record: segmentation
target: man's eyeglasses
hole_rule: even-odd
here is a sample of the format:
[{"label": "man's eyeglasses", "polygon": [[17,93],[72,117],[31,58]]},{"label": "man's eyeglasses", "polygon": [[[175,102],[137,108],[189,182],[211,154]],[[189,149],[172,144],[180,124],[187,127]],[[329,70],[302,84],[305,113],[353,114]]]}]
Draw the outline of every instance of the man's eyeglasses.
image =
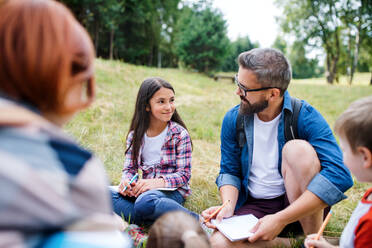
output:
[{"label": "man's eyeglasses", "polygon": [[235,77],[235,83],[239,88],[241,93],[245,98],[247,93],[247,92],[251,92],[267,90],[268,89],[276,88],[280,89],[277,87],[265,87],[253,89],[248,89],[244,86],[238,81],[238,74],[236,74]]}]

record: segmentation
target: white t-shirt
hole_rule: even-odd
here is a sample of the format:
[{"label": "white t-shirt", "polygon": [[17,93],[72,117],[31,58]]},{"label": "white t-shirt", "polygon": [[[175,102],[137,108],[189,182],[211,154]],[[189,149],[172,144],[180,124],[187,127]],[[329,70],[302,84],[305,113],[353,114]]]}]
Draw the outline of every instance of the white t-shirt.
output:
[{"label": "white t-shirt", "polygon": [[254,131],[253,152],[252,163],[248,183],[248,189],[252,197],[259,199],[271,199],[279,196],[285,193],[284,181],[278,170],[278,142],[277,138],[278,134],[278,127],[281,114],[280,114],[272,120],[267,122],[261,121],[255,113],[254,116]]},{"label": "white t-shirt", "polygon": [[168,130],[168,125],[160,134],[154,137],[148,137],[146,133],[144,135],[144,144],[143,144],[141,153],[142,157],[142,161],[144,166],[149,167],[155,166],[160,163],[161,149],[164,143],[165,138]]}]

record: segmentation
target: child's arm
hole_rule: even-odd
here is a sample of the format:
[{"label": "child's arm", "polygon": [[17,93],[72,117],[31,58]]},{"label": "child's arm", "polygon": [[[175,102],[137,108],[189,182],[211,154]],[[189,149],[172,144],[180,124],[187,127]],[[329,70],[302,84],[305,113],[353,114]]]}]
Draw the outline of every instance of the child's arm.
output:
[{"label": "child's arm", "polygon": [[321,236],[320,236],[319,240],[315,240],[315,236],[316,238],[317,234],[310,234],[312,235],[308,235],[304,242],[305,247],[308,248],[312,247],[317,248],[335,248],[339,246],[334,246],[329,243]]},{"label": "child's arm", "polygon": [[[123,182],[125,180],[131,180],[138,171],[138,166],[134,161],[132,158],[132,146],[125,155],[125,159],[123,168],[122,173],[122,177],[121,181]],[[128,136],[126,143],[126,144],[127,149],[130,145],[132,141],[133,137],[133,130]]]},{"label": "child's arm", "polygon": [[185,129],[180,135],[179,140],[176,145],[177,146],[176,151],[176,172],[160,176],[165,180],[165,187],[173,187],[177,188],[189,183],[191,175],[191,161],[192,155],[191,157],[192,152],[191,139],[187,131]]}]

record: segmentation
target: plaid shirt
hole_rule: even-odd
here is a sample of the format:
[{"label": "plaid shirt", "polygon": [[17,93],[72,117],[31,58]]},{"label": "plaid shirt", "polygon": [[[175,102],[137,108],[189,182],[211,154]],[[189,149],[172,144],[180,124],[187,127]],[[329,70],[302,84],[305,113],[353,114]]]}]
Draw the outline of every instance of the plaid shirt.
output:
[{"label": "plaid shirt", "polygon": [[[126,179],[130,180],[138,171],[138,169],[142,169],[142,175],[143,179],[163,178],[165,182],[165,187],[173,187],[178,188],[178,191],[182,194],[184,198],[191,194],[191,191],[189,183],[191,176],[191,153],[192,155],[191,139],[187,130],[177,123],[170,121],[168,124],[168,129],[164,143],[161,150],[160,164],[154,167],[146,167],[143,163],[141,154],[142,146],[139,153],[138,164],[132,159],[132,146],[126,154],[123,171],[122,179]],[[129,133],[127,141],[127,148],[131,144],[133,137],[133,131]]]}]

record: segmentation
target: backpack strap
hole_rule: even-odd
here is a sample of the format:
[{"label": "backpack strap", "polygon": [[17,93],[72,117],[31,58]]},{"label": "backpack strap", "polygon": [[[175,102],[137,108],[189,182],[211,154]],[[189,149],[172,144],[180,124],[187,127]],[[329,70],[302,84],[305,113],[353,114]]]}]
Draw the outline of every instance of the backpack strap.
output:
[{"label": "backpack strap", "polygon": [[238,141],[239,147],[241,149],[243,148],[246,142],[246,139],[244,129],[244,116],[239,113],[238,114],[236,122],[236,133],[237,137],[236,137]]},{"label": "backpack strap", "polygon": [[[302,104],[301,100],[293,97],[291,97],[292,112],[288,110],[284,112],[284,132],[285,142],[289,141],[293,139],[299,139],[298,130],[297,123],[298,125],[298,118],[300,110],[301,110]],[[240,150],[241,149],[242,149],[246,143],[246,139],[244,129],[244,116],[239,113],[238,114],[236,122],[236,138],[238,142]]]},{"label": "backpack strap", "polygon": [[299,113],[302,106],[302,104],[301,100],[297,99],[298,98],[291,97],[292,112],[288,111],[285,111],[284,116],[284,134],[286,142],[287,142],[293,139],[297,139],[299,138],[298,134],[298,130],[297,126]]}]

